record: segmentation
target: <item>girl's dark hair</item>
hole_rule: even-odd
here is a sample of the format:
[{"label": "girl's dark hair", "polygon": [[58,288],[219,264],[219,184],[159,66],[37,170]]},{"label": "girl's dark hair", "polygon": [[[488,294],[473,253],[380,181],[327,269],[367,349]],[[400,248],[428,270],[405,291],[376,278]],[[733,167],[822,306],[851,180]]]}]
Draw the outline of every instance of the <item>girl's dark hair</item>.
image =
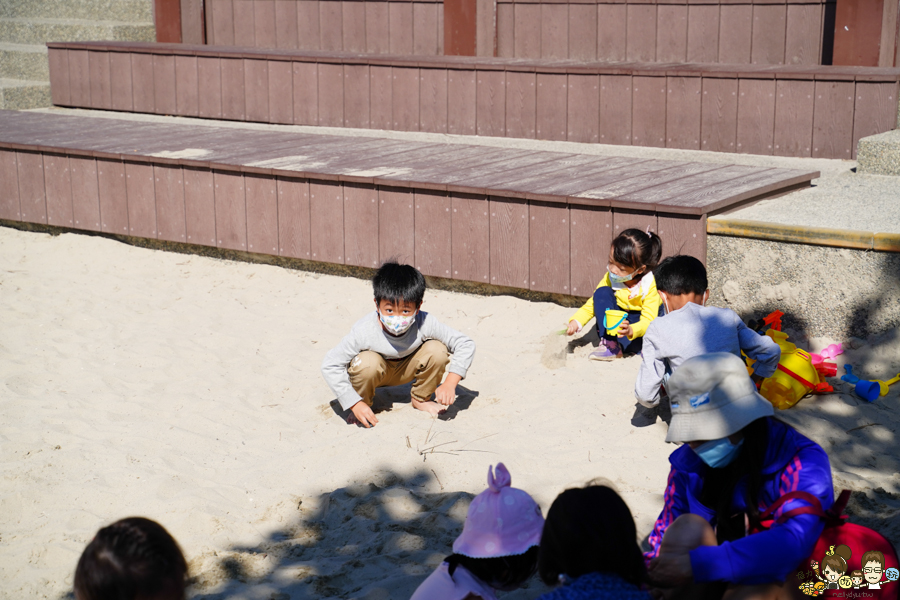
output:
[{"label": "girl's dark hair", "polygon": [[539,576],[548,585],[556,585],[560,574],[565,574],[573,579],[591,572],[605,572],[614,573],[630,583],[638,585],[645,579],[645,565],[637,540],[636,529],[632,515],[627,505],[615,491],[605,486],[590,486],[583,488],[569,489],[560,494],[551,505],[543,528],[538,565]]},{"label": "girl's dark hair", "polygon": [[77,564],[74,581],[74,591],[76,600],[133,600],[138,597],[171,600],[183,600],[187,573],[187,564],[177,543],[163,527],[154,521],[141,517],[131,517],[119,521],[101,529],[85,549]]},{"label": "girl's dark hair", "polygon": [[379,268],[373,279],[373,289],[376,302],[387,300],[392,302],[403,301],[413,303],[417,306],[421,305],[426,287],[425,279],[421,272],[409,265],[402,265],[394,261],[387,261]]},{"label": "girl's dark hair", "polygon": [[629,266],[636,269],[645,266],[648,272],[656,268],[661,258],[662,252],[662,242],[658,235],[652,232],[647,233],[638,229],[625,229],[612,241],[613,260],[622,265]]},{"label": "girl's dark hair", "polygon": [[523,554],[489,558],[474,558],[458,554],[449,555],[445,560],[448,564],[448,572],[452,577],[458,565],[462,565],[476,577],[494,589],[507,589],[518,587],[532,576],[536,570],[538,555],[538,546],[532,546]]}]

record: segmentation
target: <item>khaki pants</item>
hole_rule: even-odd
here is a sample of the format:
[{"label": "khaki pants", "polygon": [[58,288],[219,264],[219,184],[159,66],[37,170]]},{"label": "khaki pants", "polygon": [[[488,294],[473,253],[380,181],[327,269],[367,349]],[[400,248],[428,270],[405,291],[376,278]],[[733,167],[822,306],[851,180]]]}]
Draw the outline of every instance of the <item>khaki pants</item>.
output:
[{"label": "khaki pants", "polygon": [[411,394],[414,399],[424,402],[429,400],[442,379],[449,361],[449,352],[444,344],[436,340],[427,340],[412,354],[400,360],[388,360],[378,353],[371,351],[363,351],[353,358],[348,369],[349,378],[354,389],[368,406],[372,405],[376,388],[400,385],[413,381]]}]

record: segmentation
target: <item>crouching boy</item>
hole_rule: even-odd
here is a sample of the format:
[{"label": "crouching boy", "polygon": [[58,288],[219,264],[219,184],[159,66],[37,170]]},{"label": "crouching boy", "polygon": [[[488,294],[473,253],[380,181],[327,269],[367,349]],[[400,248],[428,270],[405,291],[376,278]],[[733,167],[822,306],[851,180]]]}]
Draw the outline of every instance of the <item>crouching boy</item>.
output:
[{"label": "crouching boy", "polygon": [[[433,415],[439,414],[455,401],[457,384],[463,379],[473,360],[475,345],[471,338],[440,323],[434,316],[420,310],[425,292],[425,277],[412,266],[387,261],[380,268],[373,279],[376,310],[359,320],[338,346],[327,353],[322,364],[323,376],[344,409],[353,412],[348,421],[355,421],[367,428],[379,423],[371,408],[376,388],[400,385],[412,382],[411,397],[413,407]],[[440,384],[446,370],[446,380]],[[436,401],[430,400],[433,393]]]}]

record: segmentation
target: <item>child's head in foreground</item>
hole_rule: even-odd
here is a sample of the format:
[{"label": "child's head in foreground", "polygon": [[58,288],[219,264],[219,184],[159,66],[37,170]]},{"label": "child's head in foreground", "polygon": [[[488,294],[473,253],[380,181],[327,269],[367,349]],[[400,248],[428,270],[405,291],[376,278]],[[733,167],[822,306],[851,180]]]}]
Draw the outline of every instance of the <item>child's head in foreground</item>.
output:
[{"label": "child's head in foreground", "polygon": [[101,529],[85,549],[78,562],[74,580],[74,592],[76,600],[183,600],[187,573],[187,564],[177,543],[163,527],[154,521],[141,517],[129,517]]},{"label": "child's head in foreground", "polygon": [[625,229],[612,242],[608,259],[611,282],[621,283],[638,279],[655,268],[661,258],[662,248],[661,239],[655,233],[642,231],[638,229]]},{"label": "child's head in foreground", "polygon": [[675,311],[690,302],[702,305],[708,300],[708,281],[706,269],[702,262],[694,257],[686,255],[677,255],[665,259],[655,268],[654,273],[657,289],[666,306],[667,312]]},{"label": "child's head in foreground", "polygon": [[423,274],[410,265],[402,265],[394,261],[387,261],[379,268],[373,279],[373,289],[376,306],[382,322],[388,331],[395,334],[401,333],[408,329],[423,301],[426,284]]},{"label": "child's head in foreground", "polygon": [[639,585],[645,577],[645,564],[638,544],[635,524],[627,504],[612,488],[601,485],[591,485],[587,487],[565,490],[555,499],[548,512],[541,540],[538,568],[539,577],[548,585],[555,585],[561,582],[561,575],[573,580],[589,573],[614,573],[631,584]]}]

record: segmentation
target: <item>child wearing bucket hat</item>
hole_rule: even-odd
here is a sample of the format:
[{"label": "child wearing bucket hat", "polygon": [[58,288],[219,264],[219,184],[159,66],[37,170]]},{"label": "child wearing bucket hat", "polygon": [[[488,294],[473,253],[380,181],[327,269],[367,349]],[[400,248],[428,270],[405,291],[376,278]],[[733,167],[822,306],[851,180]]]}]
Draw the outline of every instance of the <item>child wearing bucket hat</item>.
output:
[{"label": "child wearing bucket hat", "polygon": [[[763,526],[759,516],[781,496],[798,491],[814,496],[826,511],[834,501],[830,464],[824,449],[774,417],[773,406],[758,393],[741,359],[729,353],[711,353],[687,359],[668,381],[668,389],[673,415],[666,440],[683,444],[670,455],[671,468],[664,494],[664,506],[648,539],[651,550],[645,554],[649,578],[655,586],[666,587],[722,582],[730,587],[781,583],[808,557],[825,525],[816,514],[796,514]],[[784,504],[776,516],[812,504],[796,497]],[[775,590],[762,585],[762,592]]]},{"label": "child wearing bucket hat", "polygon": [[525,491],[511,487],[511,477],[504,464],[498,463],[495,469],[488,469],[488,489],[475,497],[469,507],[463,531],[453,544],[453,552],[418,588],[410,600],[460,600],[467,599],[496,600],[495,590],[510,590],[518,587],[535,573],[539,544],[544,522],[539,506]]}]

